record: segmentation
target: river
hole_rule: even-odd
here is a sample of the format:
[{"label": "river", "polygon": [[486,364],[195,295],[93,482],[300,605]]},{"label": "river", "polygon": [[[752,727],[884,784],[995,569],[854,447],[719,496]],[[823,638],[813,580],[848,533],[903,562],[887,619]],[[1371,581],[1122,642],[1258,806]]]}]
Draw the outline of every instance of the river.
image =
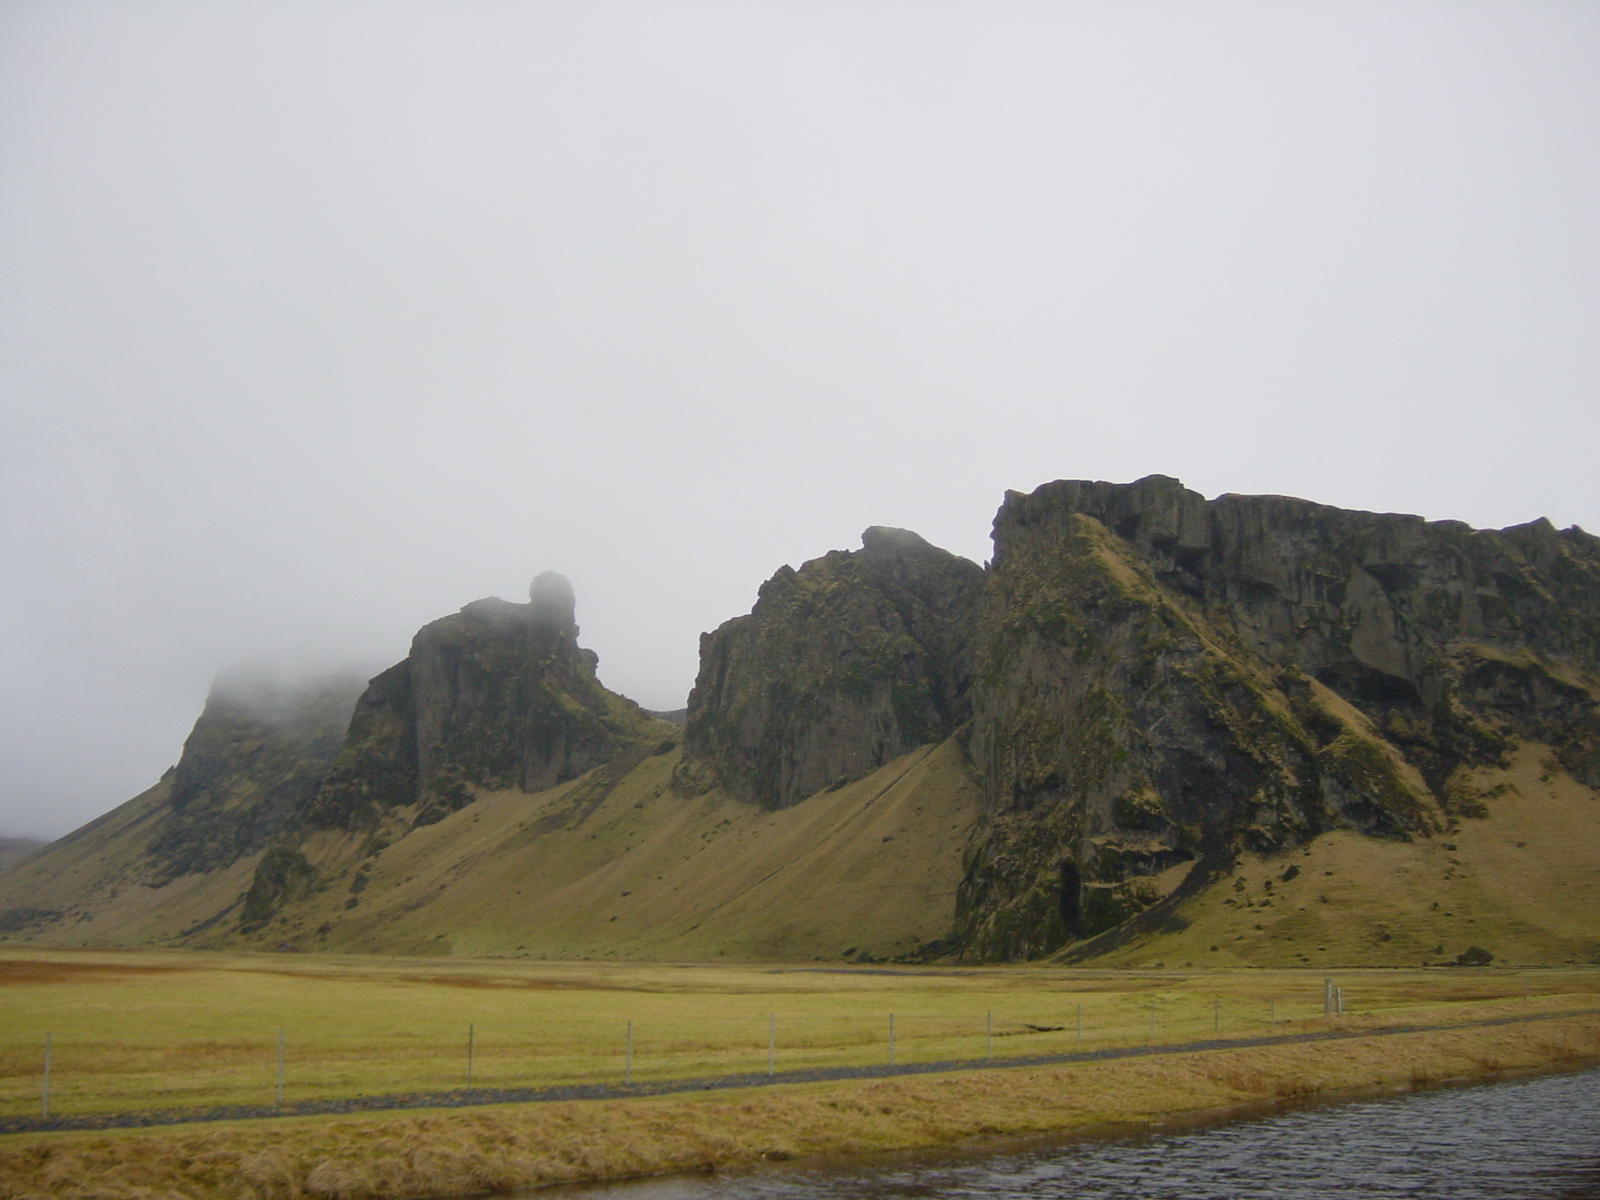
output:
[{"label": "river", "polygon": [[1309,1104],[1262,1116],[1105,1139],[1062,1141],[977,1153],[934,1153],[790,1166],[555,1191],[563,1196],[583,1200],[895,1200],[902,1197],[948,1197],[963,1200],[1292,1200],[1600,1200],[1600,1068],[1583,1072],[1422,1091],[1340,1103]]}]

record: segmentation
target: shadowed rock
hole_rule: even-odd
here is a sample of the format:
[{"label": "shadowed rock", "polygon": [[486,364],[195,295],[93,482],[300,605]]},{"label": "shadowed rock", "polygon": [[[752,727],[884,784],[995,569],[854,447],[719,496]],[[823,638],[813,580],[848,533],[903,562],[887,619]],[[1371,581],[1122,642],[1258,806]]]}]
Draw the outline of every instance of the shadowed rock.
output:
[{"label": "shadowed rock", "polygon": [[266,845],[316,792],[342,744],[353,706],[362,686],[359,674],[336,674],[286,683],[260,671],[237,669],[218,678],[171,774],[170,812],[160,823],[149,845],[150,865],[158,881],[225,867]]},{"label": "shadowed rock", "polygon": [[762,586],[752,612],[702,636],[700,672],[689,701],[684,744],[689,755],[710,767],[734,794],[767,807],[782,808],[826,788],[854,780],[917,745],[942,740],[967,718],[972,633],[984,574],[978,565],[933,546],[909,531],[874,526],[864,533],[861,551],[834,551],[795,570],[784,567]]},{"label": "shadowed rock", "polygon": [[535,579],[527,605],[487,598],[423,627],[415,636],[408,658],[375,678],[358,703],[347,740],[322,789],[304,814],[307,825],[355,829],[394,809],[417,804],[416,824],[429,824],[470,802],[474,789],[540,791],[608,761],[654,723],[630,701],[604,688],[596,678],[597,656],[578,645],[571,585],[554,572]]},{"label": "shadowed rock", "polygon": [[1330,827],[1404,838],[1437,830],[1463,804],[1451,788],[1458,768],[1497,761],[1511,735],[1544,739],[1580,780],[1600,782],[1600,727],[1590,680],[1600,648],[1600,541],[1576,529],[1558,532],[1544,522],[1497,532],[1400,515],[1351,512],[1280,497],[1224,496],[1209,502],[1170,478],[1153,476],[1129,485],[1062,481],[1007,498],[994,523],[996,551],[978,623],[971,746],[989,810],[986,829],[971,851],[960,903],[968,953],[985,958],[1034,956],[1114,928],[1157,903],[1172,885],[1153,878],[1188,861],[1220,866],[1239,852],[1289,848]]}]

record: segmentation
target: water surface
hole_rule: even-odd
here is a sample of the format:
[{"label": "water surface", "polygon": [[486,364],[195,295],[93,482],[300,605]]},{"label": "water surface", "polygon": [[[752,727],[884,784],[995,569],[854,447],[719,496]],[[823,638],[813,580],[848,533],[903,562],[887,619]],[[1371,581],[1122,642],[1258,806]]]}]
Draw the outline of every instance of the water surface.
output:
[{"label": "water surface", "polygon": [[1584,1072],[1429,1091],[1280,1112],[1272,1116],[1095,1141],[1082,1140],[972,1156],[944,1152],[823,1166],[793,1166],[557,1191],[564,1196],[593,1200],[888,1200],[903,1197],[948,1197],[963,1200],[1258,1200],[1377,1200],[1600,1200],[1600,1068]]}]

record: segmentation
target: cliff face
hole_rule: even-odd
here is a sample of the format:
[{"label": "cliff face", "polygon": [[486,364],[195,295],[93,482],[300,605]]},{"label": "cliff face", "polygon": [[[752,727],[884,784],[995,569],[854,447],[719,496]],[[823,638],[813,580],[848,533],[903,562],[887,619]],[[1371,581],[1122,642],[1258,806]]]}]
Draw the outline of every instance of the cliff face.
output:
[{"label": "cliff face", "polygon": [[[485,598],[420,629],[407,659],[375,677],[357,703],[344,743],[316,794],[286,822],[284,834],[264,855],[241,906],[239,928],[246,935],[263,929],[285,909],[326,882],[328,872],[348,871],[349,861],[376,852],[416,828],[435,824],[473,802],[478,791],[541,791],[629,753],[637,756],[671,736],[672,728],[601,685],[596,676],[597,656],[579,646],[572,589],[564,577],[548,572],[534,580],[527,605]],[[306,852],[306,842],[321,830],[340,833],[326,862],[313,862]]]},{"label": "cliff face", "polygon": [[215,870],[257,851],[280,832],[288,818],[312,797],[340,748],[361,681],[357,675],[338,675],[286,685],[242,671],[219,677],[173,771],[170,783],[170,811],[149,842],[149,866],[158,880]]},{"label": "cliff face", "polygon": [[0,939],[102,944],[289,945],[379,952],[910,957],[958,953],[971,962],[1057,955],[1133,964],[1414,965],[1486,946],[1524,963],[1589,961],[1600,933],[1596,806],[1600,788],[1600,538],[1539,522],[1498,532],[1265,496],[1206,499],[1159,475],[1128,485],[1063,481],[1007,498],[995,521],[995,556],[986,570],[900,530],[869,528],[859,551],[831,553],[769,579],[751,612],[702,637],[700,672],[681,728],[604,689],[578,640],[570,586],[542,575],[525,605],[483,599],[418,631],[407,658],[357,690],[349,680],[285,690],[234,679],[218,683],[175,769],[147,792],[0,875]]},{"label": "cliff face", "polygon": [[424,627],[415,637],[407,659],[374,678],[357,704],[346,742],[304,819],[310,827],[357,829],[396,809],[418,805],[414,824],[430,824],[470,802],[474,789],[539,791],[610,760],[636,739],[660,731],[653,719],[597,682],[595,654],[578,646],[571,586],[560,576],[549,572],[536,579],[527,605],[485,598]]},{"label": "cliff face", "polygon": [[1539,523],[1497,532],[1412,517],[1348,512],[1286,498],[1226,496],[1210,502],[1161,476],[1126,485],[1062,481],[1007,498],[994,524],[996,552],[979,620],[970,742],[989,817],[972,849],[960,899],[967,953],[984,958],[1038,955],[1112,929],[1160,901],[1194,862],[1191,887],[1240,853],[1287,848],[1334,827],[1400,838],[1432,832],[1483,807],[1464,782],[1470,768],[1500,761],[1515,737],[1546,741],[1576,779],[1594,785],[1600,739],[1594,678],[1600,635],[1600,538]]},{"label": "cliff face", "polygon": [[919,745],[943,740],[967,718],[972,635],[983,581],[983,569],[902,530],[873,527],[864,533],[861,551],[831,553],[794,570],[785,566],[762,587],[752,612],[702,637],[700,670],[688,705],[685,746],[691,761],[678,778],[693,780],[696,762],[741,799],[781,809],[821,790],[850,782]]}]

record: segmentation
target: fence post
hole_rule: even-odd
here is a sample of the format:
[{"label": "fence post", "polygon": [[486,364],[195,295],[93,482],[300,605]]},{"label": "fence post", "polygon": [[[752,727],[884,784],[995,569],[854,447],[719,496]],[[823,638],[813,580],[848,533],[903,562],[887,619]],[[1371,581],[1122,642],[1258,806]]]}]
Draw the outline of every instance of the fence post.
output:
[{"label": "fence post", "polygon": [[285,1064],[285,1031],[281,1026],[277,1032],[275,1088],[275,1104],[281,1107],[283,1103]]},{"label": "fence post", "polygon": [[769,1013],[769,1031],[767,1072],[770,1077],[775,1074],[775,1013]]},{"label": "fence post", "polygon": [[632,1024],[630,1019],[626,1025],[625,1058],[625,1085],[631,1085],[633,1054],[633,1043]]},{"label": "fence post", "polygon": [[1324,1016],[1332,1015],[1333,1007],[1333,981],[1329,978],[1325,978],[1324,983]]},{"label": "fence post", "polygon": [[469,1023],[467,1046],[466,1086],[471,1089],[473,1082],[474,1034],[474,1025]]},{"label": "fence post", "polygon": [[895,1022],[894,1015],[891,1011],[889,1015],[888,1038],[888,1065],[893,1066],[895,1063]]},{"label": "fence post", "polygon": [[52,1035],[48,1031],[45,1036],[43,1067],[43,1077],[41,1097],[41,1112],[43,1117],[49,1117],[50,1085],[52,1049]]},{"label": "fence post", "polygon": [[986,1015],[985,1044],[985,1060],[992,1060],[992,1010],[987,1010]]}]

